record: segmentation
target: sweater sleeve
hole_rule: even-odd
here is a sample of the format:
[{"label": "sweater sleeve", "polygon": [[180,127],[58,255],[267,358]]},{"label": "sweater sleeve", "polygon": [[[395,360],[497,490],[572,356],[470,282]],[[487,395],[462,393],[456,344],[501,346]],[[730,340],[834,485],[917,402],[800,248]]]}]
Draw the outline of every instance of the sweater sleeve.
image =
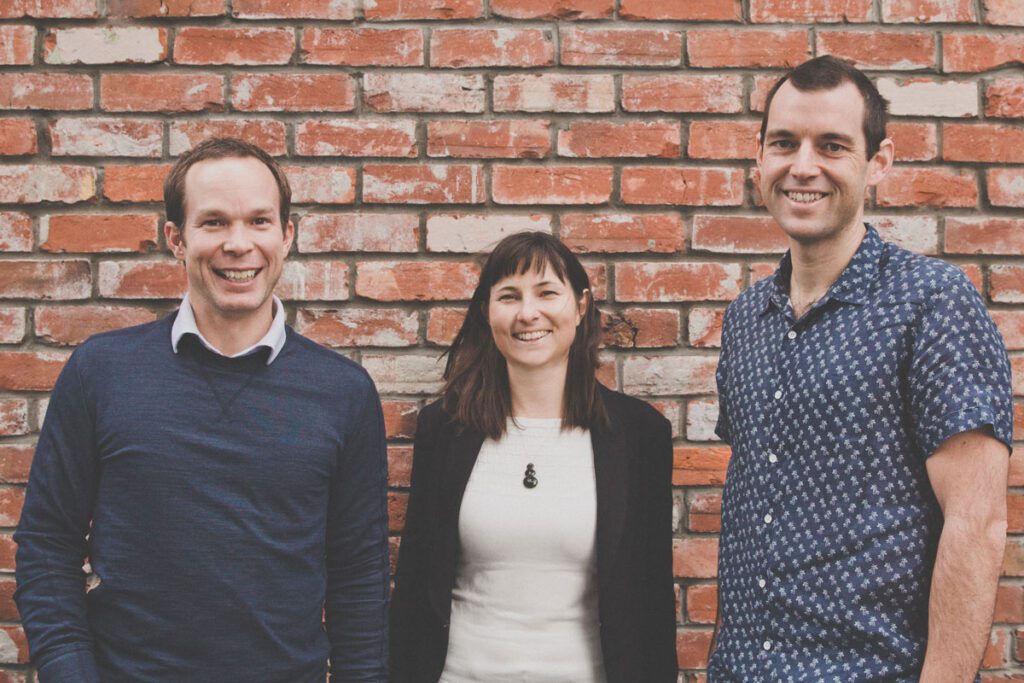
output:
[{"label": "sweater sleeve", "polygon": [[387,680],[389,574],[387,488],[387,454],[381,404],[372,382],[367,379],[369,387],[365,394],[362,412],[352,426],[333,482],[327,522],[327,585],[325,611],[327,632],[330,643],[330,669],[332,682],[382,682]]},{"label": "sweater sleeve", "polygon": [[61,373],[53,391],[32,464],[24,507],[14,539],[17,544],[15,598],[29,643],[32,662],[38,669],[40,683],[95,683],[99,681],[87,618],[83,564],[88,551],[87,537],[97,491],[98,465],[94,421],[79,372],[79,356],[76,352]]}]

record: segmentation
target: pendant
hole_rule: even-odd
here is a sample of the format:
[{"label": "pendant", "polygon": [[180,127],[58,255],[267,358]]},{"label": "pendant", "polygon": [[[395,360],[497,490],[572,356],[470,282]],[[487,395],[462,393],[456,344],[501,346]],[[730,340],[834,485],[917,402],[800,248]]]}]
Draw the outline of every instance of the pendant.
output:
[{"label": "pendant", "polygon": [[536,487],[538,483],[538,479],[536,477],[536,472],[533,463],[529,463],[526,468],[523,484],[527,489],[532,489]]}]

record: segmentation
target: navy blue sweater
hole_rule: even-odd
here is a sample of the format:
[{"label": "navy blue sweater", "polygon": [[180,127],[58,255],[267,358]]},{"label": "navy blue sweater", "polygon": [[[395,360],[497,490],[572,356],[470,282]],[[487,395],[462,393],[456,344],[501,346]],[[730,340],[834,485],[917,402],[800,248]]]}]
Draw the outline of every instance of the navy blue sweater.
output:
[{"label": "navy blue sweater", "polygon": [[[16,599],[42,683],[173,681],[322,683],[330,662],[333,681],[386,681],[388,574],[385,441],[380,405],[373,382],[359,366],[288,329],[286,345],[272,364],[266,365],[266,350],[237,360],[217,356],[187,334],[175,355],[171,347],[171,318],[94,337],[76,350],[58,379],[40,436],[18,532]],[[88,557],[98,582],[86,591],[82,563]]]}]

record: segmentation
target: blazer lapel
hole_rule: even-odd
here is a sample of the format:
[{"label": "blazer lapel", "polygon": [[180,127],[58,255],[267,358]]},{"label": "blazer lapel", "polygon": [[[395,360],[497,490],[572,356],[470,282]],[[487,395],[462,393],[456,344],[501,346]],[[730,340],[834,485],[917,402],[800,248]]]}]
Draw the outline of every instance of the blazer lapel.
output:
[{"label": "blazer lapel", "polygon": [[596,545],[598,582],[601,593],[606,595],[615,588],[604,584],[609,578],[621,539],[626,512],[629,481],[627,458],[627,446],[621,425],[616,421],[616,415],[611,414],[612,428],[610,432],[590,431],[594,458],[597,504],[597,538]]}]

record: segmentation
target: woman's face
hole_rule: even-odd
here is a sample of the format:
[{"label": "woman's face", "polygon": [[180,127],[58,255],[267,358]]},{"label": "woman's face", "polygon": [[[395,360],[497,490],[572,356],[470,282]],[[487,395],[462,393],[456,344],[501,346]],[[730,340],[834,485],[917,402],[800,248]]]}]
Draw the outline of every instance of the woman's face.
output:
[{"label": "woman's face", "polygon": [[562,369],[567,365],[569,351],[587,306],[586,291],[578,301],[570,285],[559,278],[549,264],[542,272],[532,271],[510,275],[498,281],[491,289],[487,315],[495,344],[506,360],[510,372],[545,368]]}]

